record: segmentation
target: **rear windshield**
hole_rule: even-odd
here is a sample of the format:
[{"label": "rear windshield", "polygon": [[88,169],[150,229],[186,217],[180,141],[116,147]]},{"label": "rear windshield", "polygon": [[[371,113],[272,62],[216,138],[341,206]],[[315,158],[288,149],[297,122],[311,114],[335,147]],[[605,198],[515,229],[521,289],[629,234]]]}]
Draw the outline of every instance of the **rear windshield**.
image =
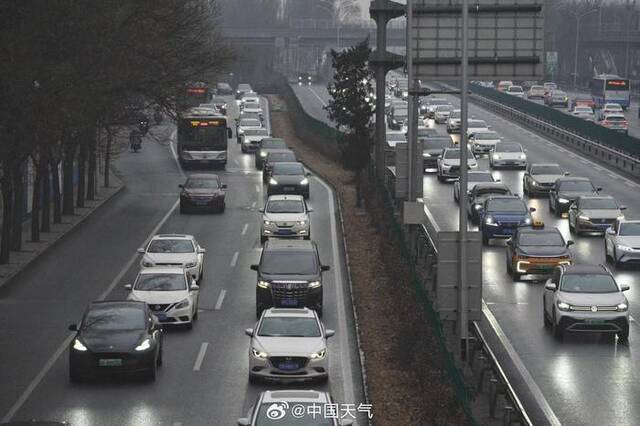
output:
[{"label": "rear windshield", "polygon": [[437,112],[441,112],[452,111],[453,109],[454,108],[450,105],[440,105],[436,107],[435,111]]},{"label": "rear windshield", "polygon": [[486,122],[482,120],[469,120],[468,125],[469,128],[486,128],[487,126]]},{"label": "rear windshield", "polygon": [[406,138],[404,134],[402,133],[389,133],[386,135],[387,141],[393,141],[402,142],[406,141]]},{"label": "rear windshield", "polygon": [[275,252],[268,252],[264,254],[261,260],[261,272],[265,274],[300,275],[313,275],[318,273],[318,266],[316,260],[315,254],[311,252],[298,252],[279,251]]},{"label": "rear windshield", "polygon": [[239,124],[241,125],[239,126],[250,127],[261,127],[261,123],[260,120],[256,119],[242,119]]},{"label": "rear windshield", "polygon": [[605,117],[606,122],[607,121],[616,122],[621,122],[626,121],[626,119],[625,117],[617,116],[609,116]]},{"label": "rear windshield", "polygon": [[469,173],[468,176],[468,181],[471,182],[494,182],[493,176],[489,173]]},{"label": "rear windshield", "polygon": [[261,109],[261,107],[259,103],[250,102],[246,102],[244,105],[244,108],[247,109]]},{"label": "rear windshield", "polygon": [[268,161],[273,163],[278,162],[283,162],[296,161],[295,155],[292,153],[287,153],[289,152],[285,153],[270,153],[268,156]]},{"label": "rear windshield", "polygon": [[522,87],[518,86],[512,86],[508,88],[509,93],[510,92],[523,92],[523,91]]},{"label": "rear windshield", "polygon": [[429,100],[428,105],[448,105],[449,103],[450,102],[444,99],[434,99],[430,101]]},{"label": "rear windshield", "polygon": [[494,195],[508,195],[511,191],[505,188],[495,187],[493,187],[491,188],[478,189],[476,193],[478,195],[477,196],[493,194]]},{"label": "rear windshield", "polygon": [[499,136],[494,132],[482,132],[480,133],[475,133],[474,135],[474,139],[477,140],[494,140],[499,139]]},{"label": "rear windshield", "polygon": [[268,133],[267,129],[259,128],[261,129],[250,129],[244,130],[244,135],[247,136],[253,136],[268,135]]},{"label": "rear windshield", "polygon": [[611,276],[602,274],[566,274],[563,278],[560,287],[560,291],[575,293],[607,293],[618,292],[619,290],[614,280]]},{"label": "rear windshield", "polygon": [[452,145],[450,137],[443,137],[441,138],[427,138],[421,139],[423,146],[423,150],[440,149],[448,148]]}]

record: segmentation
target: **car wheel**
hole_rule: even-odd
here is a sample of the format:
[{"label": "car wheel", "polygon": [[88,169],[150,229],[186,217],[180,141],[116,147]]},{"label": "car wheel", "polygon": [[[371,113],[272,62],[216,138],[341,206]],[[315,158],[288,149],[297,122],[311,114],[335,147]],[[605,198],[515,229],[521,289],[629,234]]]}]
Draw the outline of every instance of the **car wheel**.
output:
[{"label": "car wheel", "polygon": [[224,213],[226,208],[226,204],[224,201],[219,209],[219,213]]},{"label": "car wheel", "polygon": [[302,238],[305,240],[309,240],[311,239],[310,235],[307,235]]},{"label": "car wheel", "polygon": [[202,268],[201,268],[198,280],[198,282],[199,284],[202,280],[204,276],[204,268],[202,265]]},{"label": "car wheel", "polygon": [[437,176],[437,180],[440,182],[443,182],[444,180],[443,175],[442,177],[439,173]]},{"label": "car wheel", "polygon": [[554,204],[554,212],[556,217],[561,217],[562,215],[561,211],[560,213],[560,208],[558,204]]},{"label": "car wheel", "polygon": [[456,191],[454,189],[453,194],[454,202],[459,202],[459,196],[458,196]]},{"label": "car wheel", "polygon": [[558,340],[562,340],[564,334],[564,330],[562,328],[557,322],[557,321],[554,314],[554,317],[552,323],[552,331],[554,338]]},{"label": "car wheel", "polygon": [[604,241],[605,260],[606,262],[610,262],[614,259],[612,257],[608,252],[608,244],[606,238]]},{"label": "car wheel", "polygon": [[328,374],[321,376],[316,379],[317,383],[322,384],[324,384],[328,382],[329,378]]},{"label": "car wheel", "polygon": [[520,281],[522,276],[523,275],[515,270],[516,269],[511,268],[511,277],[514,282],[516,281]]},{"label": "car wheel", "polygon": [[553,208],[553,204],[551,200],[551,198],[549,198],[548,208],[549,212],[553,212],[554,211]]},{"label": "car wheel", "polygon": [[186,213],[186,209],[182,204],[181,202],[179,209],[180,214],[182,214]]},{"label": "car wheel", "polygon": [[484,245],[488,245],[489,243],[489,239],[487,235],[486,236],[484,232],[483,231],[482,237],[482,241]]},{"label": "car wheel", "polygon": [[261,236],[260,239],[261,244],[264,244],[268,239],[269,238],[265,236]]},{"label": "car wheel", "polygon": [[195,310],[192,315],[192,322],[197,320],[198,318],[198,307],[196,304]]},{"label": "car wheel", "polygon": [[618,260],[617,251],[617,250],[614,246],[613,253],[613,262],[616,268],[620,268],[620,270],[623,266],[623,263]]},{"label": "car wheel", "polygon": [[629,327],[627,326],[621,331],[617,333],[618,338],[620,342],[626,342],[628,341],[629,333]]},{"label": "car wheel", "polygon": [[322,317],[323,310],[323,306],[322,304],[318,304],[315,309],[315,310],[319,317]]},{"label": "car wheel", "polygon": [[187,330],[191,330],[193,327],[194,318],[192,317],[191,321],[190,321],[184,325]]},{"label": "car wheel", "polygon": [[83,381],[83,376],[79,374],[79,373],[76,368],[73,368],[70,364],[69,371],[69,381],[73,383],[77,383]]},{"label": "car wheel", "polygon": [[259,378],[256,376],[252,374],[249,374],[248,379],[249,383],[251,384],[255,384],[259,383]]},{"label": "car wheel", "polygon": [[524,180],[523,182],[523,194],[529,196],[529,191],[525,182]]},{"label": "car wheel", "polygon": [[570,233],[575,233],[575,228],[572,224],[571,219],[569,219],[568,222]]},{"label": "car wheel", "polygon": [[547,315],[545,307],[545,300],[543,296],[543,322],[545,327],[547,328],[551,327],[552,324]]},{"label": "car wheel", "polygon": [[160,347],[157,358],[157,362],[156,360],[158,366],[161,366],[163,362],[163,352],[161,344]]}]

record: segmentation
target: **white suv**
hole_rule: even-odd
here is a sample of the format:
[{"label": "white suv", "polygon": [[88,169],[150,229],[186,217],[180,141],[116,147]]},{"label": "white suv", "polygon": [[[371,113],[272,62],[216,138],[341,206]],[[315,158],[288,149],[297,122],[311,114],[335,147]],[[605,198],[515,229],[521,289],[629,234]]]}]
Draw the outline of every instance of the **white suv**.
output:
[{"label": "white suv", "polygon": [[263,213],[261,229],[261,243],[264,243],[269,237],[310,239],[310,225],[309,214],[312,210],[308,208],[302,195],[272,195],[268,199],[264,209],[259,210]]},{"label": "white suv", "polygon": [[201,280],[204,275],[204,253],[207,251],[199,245],[194,236],[183,234],[159,234],[152,237],[146,247],[141,247],[136,251],[143,255],[139,265],[143,268],[160,267],[181,267],[188,271],[197,282],[201,282]]},{"label": "white suv", "polygon": [[326,330],[314,310],[306,308],[299,309],[285,308],[271,308],[264,311],[254,329],[246,329],[245,334],[251,338],[249,348],[249,382],[254,383],[259,379],[289,380],[314,379],[324,382],[328,379],[328,354],[326,339],[336,334],[333,330]]}]

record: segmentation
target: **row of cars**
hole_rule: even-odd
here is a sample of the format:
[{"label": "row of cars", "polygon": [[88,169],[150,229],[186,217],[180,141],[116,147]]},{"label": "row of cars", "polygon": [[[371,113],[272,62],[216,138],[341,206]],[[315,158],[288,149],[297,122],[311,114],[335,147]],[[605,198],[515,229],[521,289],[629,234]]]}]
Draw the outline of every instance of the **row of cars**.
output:
[{"label": "row of cars", "polygon": [[[556,164],[529,163],[524,149],[517,143],[505,141],[493,134],[492,147],[484,152],[474,146],[474,136],[491,130],[473,130],[469,135],[468,172],[469,185],[467,213],[472,222],[477,224],[485,244],[500,239],[506,240],[505,250],[506,270],[515,282],[526,276],[551,276],[546,282],[542,303],[544,324],[551,328],[555,337],[560,338],[567,332],[593,331],[615,333],[622,342],[629,338],[628,302],[623,293],[629,286],[618,284],[606,265],[577,265],[570,249],[573,241],[565,239],[559,229],[546,226],[533,215],[535,208],[529,207],[526,201],[503,183],[495,179],[490,170],[479,170],[475,155],[488,155],[490,168],[497,168],[494,155],[503,156],[501,145],[511,146],[516,153],[518,161],[500,164],[506,168],[525,168],[522,185],[524,192],[529,198],[548,196],[549,211],[560,217],[568,217],[570,231],[575,234],[594,233],[603,234],[606,258],[617,266],[640,262],[640,220],[627,220],[622,212],[626,209],[612,197],[601,193],[602,189],[596,186],[587,178],[572,176]],[[460,152],[449,136],[437,134],[422,139],[425,167],[435,165],[439,182],[454,180],[453,197],[458,202],[460,189],[458,179],[460,168]]]}]

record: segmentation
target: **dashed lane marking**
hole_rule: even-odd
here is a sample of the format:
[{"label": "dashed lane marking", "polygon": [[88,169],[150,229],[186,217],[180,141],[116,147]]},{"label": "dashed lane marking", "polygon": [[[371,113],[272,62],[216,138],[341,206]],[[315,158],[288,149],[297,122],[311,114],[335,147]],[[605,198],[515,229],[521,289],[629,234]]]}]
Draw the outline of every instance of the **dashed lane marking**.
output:
[{"label": "dashed lane marking", "polygon": [[238,259],[239,254],[240,253],[236,251],[233,256],[230,265],[231,268],[235,267]]},{"label": "dashed lane marking", "polygon": [[200,371],[209,343],[207,342],[203,342],[198,353],[195,363],[193,367],[193,371]]},{"label": "dashed lane marking", "polygon": [[245,224],[242,230],[241,235],[245,235],[247,231],[248,227],[248,223],[246,224]]},{"label": "dashed lane marking", "polygon": [[256,184],[256,188],[255,186],[256,190],[256,192],[258,192],[259,194],[260,190],[260,186]]},{"label": "dashed lane marking", "polygon": [[226,290],[222,289],[220,293],[215,306],[215,310],[220,310],[226,294]]}]

